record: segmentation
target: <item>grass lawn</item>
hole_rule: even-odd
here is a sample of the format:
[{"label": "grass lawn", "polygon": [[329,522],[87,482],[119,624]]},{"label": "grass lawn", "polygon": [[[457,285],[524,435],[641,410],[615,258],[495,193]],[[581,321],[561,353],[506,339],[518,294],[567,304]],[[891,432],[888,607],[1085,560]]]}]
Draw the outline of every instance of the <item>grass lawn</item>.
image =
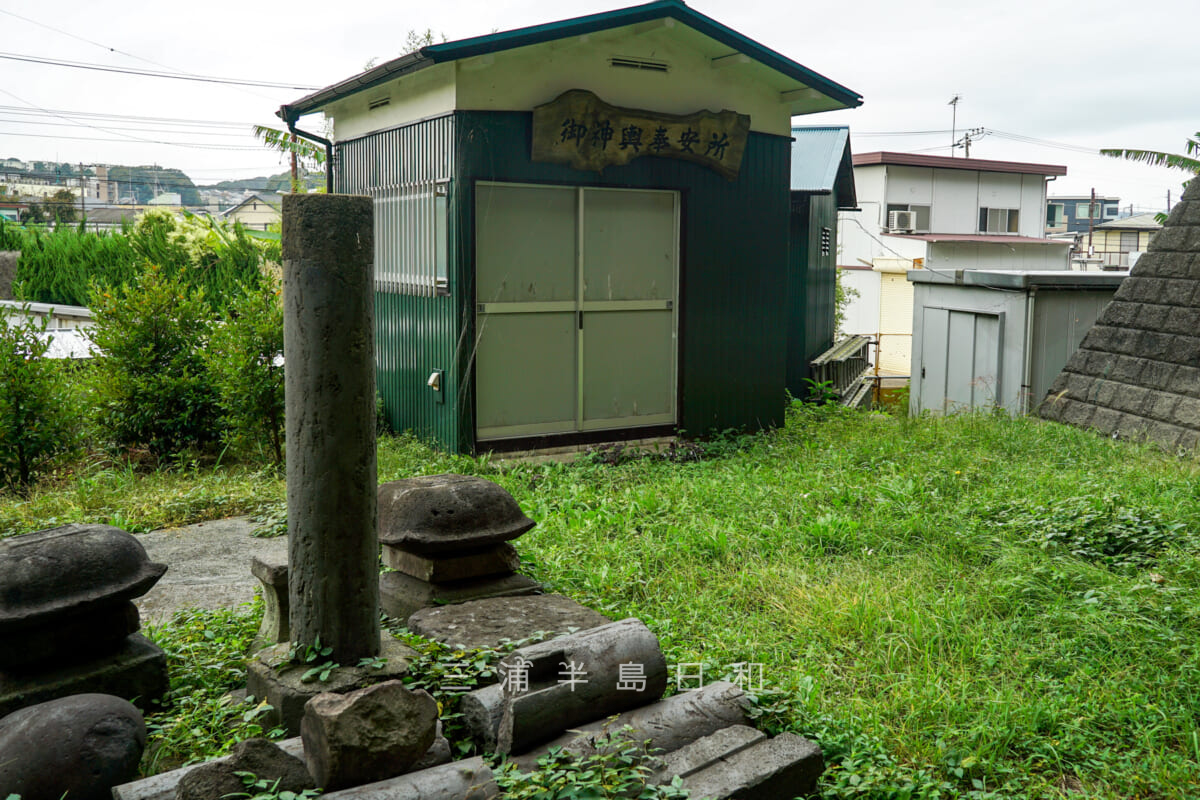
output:
[{"label": "grass lawn", "polygon": [[[503,484],[540,525],[518,542],[528,572],[556,590],[615,617],[638,616],[658,634],[670,662],[694,675],[702,664],[706,682],[735,672],[739,663],[762,664],[761,726],[793,730],[821,742],[829,763],[822,789],[827,798],[1005,797],[1193,798],[1200,795],[1200,490],[1197,461],[1035,420],[982,416],[911,420],[880,414],[808,409],[793,411],[784,430],[709,447],[710,459],[683,463],[655,459],[552,465],[508,465],[440,455],[405,437],[380,441],[380,480],[444,471],[479,473]],[[71,521],[106,521],[136,531],[255,510],[283,497],[279,476],[238,467],[153,473],[94,467],[61,477],[25,502],[0,501],[0,531],[13,533]],[[254,621],[210,614],[154,634],[170,641],[179,665],[208,658],[207,642],[218,642],[214,679],[188,667],[189,692],[238,680],[228,667],[245,648]],[[219,725],[255,723],[231,711],[184,727],[198,729],[196,752],[210,752],[228,742]]]}]

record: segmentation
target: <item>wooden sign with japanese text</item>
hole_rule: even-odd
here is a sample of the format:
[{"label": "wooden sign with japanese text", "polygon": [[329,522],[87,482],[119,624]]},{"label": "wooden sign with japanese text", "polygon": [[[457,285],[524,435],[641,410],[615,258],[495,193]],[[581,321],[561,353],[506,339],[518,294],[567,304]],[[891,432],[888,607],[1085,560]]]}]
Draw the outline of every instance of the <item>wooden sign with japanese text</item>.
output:
[{"label": "wooden sign with japanese text", "polygon": [[717,113],[705,110],[688,115],[671,115],[608,105],[589,90],[568,90],[552,102],[536,107],[533,112],[532,161],[566,163],[576,169],[601,171],[607,166],[624,164],[641,156],[669,157],[692,161],[712,169],[732,181],[737,179],[750,127],[750,116],[726,110]]}]

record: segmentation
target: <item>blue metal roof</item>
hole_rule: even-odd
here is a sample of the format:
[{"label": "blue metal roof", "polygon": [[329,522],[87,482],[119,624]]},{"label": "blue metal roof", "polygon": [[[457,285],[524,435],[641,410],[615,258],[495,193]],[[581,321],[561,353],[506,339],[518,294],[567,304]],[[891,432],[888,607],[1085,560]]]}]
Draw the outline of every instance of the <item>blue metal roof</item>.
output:
[{"label": "blue metal roof", "polygon": [[792,128],[793,141],[791,165],[791,191],[817,194],[836,193],[838,206],[842,208],[854,208],[857,204],[848,126],[804,126]]},{"label": "blue metal roof", "polygon": [[281,107],[279,115],[285,119],[295,119],[336,100],[417,70],[436,64],[567,38],[659,19],[671,18],[848,107],[856,107],[862,104],[862,96],[690,8],[681,0],[657,0],[647,4],[441,44],[428,46]]}]

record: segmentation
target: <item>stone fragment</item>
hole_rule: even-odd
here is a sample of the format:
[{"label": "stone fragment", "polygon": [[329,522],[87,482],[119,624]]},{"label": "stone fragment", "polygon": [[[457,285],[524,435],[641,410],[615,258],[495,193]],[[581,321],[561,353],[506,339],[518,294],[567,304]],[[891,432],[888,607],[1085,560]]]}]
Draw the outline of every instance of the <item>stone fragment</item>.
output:
[{"label": "stone fragment", "polygon": [[117,606],[148,591],[166,571],[166,565],[150,562],[142,545],[130,534],[113,526],[72,524],[0,540],[0,635],[44,626],[56,620],[98,607]]},{"label": "stone fragment", "polygon": [[321,693],[347,693],[376,683],[399,678],[406,674],[412,660],[416,655],[415,651],[385,632],[381,636],[380,653],[381,667],[352,665],[337,666],[326,681],[303,681],[302,677],[314,664],[296,664],[289,661],[290,644],[283,643],[261,650],[249,663],[247,669],[247,689],[254,697],[267,702],[273,709],[263,719],[269,724],[280,725],[292,736],[299,735],[306,702]]},{"label": "stone fragment", "polygon": [[424,690],[409,691],[400,681],[390,681],[345,694],[320,694],[306,704],[301,730],[307,766],[318,784],[326,790],[335,790],[384,780],[404,773],[423,756],[435,740],[438,709],[436,701]]},{"label": "stone fragment", "polygon": [[501,661],[512,669],[519,664],[525,666],[529,681],[528,690],[512,681],[504,682],[504,708],[497,736],[497,752],[504,754],[521,752],[548,739],[569,728],[635,708],[657,700],[666,688],[666,663],[656,637],[639,619],[631,618],[515,650]]},{"label": "stone fragment", "polygon": [[479,756],[407,774],[387,780],[321,795],[323,800],[494,800],[502,795],[494,780],[492,771]]},{"label": "stone fragment", "polygon": [[380,485],[378,490],[379,542],[425,556],[451,555],[515,539],[531,529],[536,523],[525,516],[513,497],[497,484],[478,477],[448,474],[393,481]]},{"label": "stone fragment", "polygon": [[463,716],[464,722],[473,740],[480,751],[487,753],[496,753],[497,736],[504,708],[504,697],[501,685],[497,683],[462,694],[459,700],[459,709]]},{"label": "stone fragment", "polygon": [[178,782],[174,797],[178,800],[209,800],[248,791],[237,772],[249,772],[261,779],[278,782],[276,788],[280,791],[299,792],[317,787],[303,761],[294,754],[286,751],[278,744],[263,738],[254,738],[237,743],[227,758],[202,764],[184,774]]},{"label": "stone fragment", "polygon": [[767,739],[766,735],[746,725],[735,725],[712,733],[663,756],[651,780],[655,783],[668,784],[676,777],[685,778]]},{"label": "stone fragment", "polygon": [[165,652],[140,634],[134,634],[124,640],[116,652],[77,663],[72,661],[44,663],[35,671],[0,671],[0,716],[24,707],[71,695],[86,693],[110,694],[130,700],[136,699],[144,707],[161,699],[169,687]]},{"label": "stone fragment", "polygon": [[0,670],[21,671],[32,669],[46,662],[60,659],[69,654],[68,660],[88,659],[117,651],[124,645],[126,639],[140,629],[140,616],[137,608],[131,601],[123,601],[115,605],[109,605],[60,619],[47,626],[0,635]]},{"label": "stone fragment", "polygon": [[388,545],[382,547],[383,562],[385,566],[426,582],[446,582],[513,573],[520,567],[520,559],[516,550],[511,544],[503,543],[478,551],[431,558]]},{"label": "stone fragment", "polygon": [[723,800],[735,797],[739,800],[790,800],[813,793],[824,768],[823,753],[815,743],[791,733],[783,733],[776,737],[735,753],[702,770],[685,777],[682,782],[690,797]]},{"label": "stone fragment", "polygon": [[414,613],[423,608],[443,604],[453,604],[491,597],[531,595],[540,593],[543,589],[539,583],[525,576],[513,574],[445,583],[430,583],[416,579],[399,572],[386,572],[379,577],[380,602],[383,612],[396,619],[406,620]]},{"label": "stone fragment", "polygon": [[661,753],[670,753],[729,726],[749,724],[749,701],[742,689],[729,682],[715,682],[701,688],[677,694],[655,703],[620,714],[615,717],[577,726],[558,737],[532,750],[511,758],[524,772],[532,769],[538,759],[552,748],[558,747],[582,755],[595,754],[597,737],[629,727],[628,737],[635,742],[648,742],[649,750]]},{"label": "stone fragment", "polygon": [[257,646],[263,647],[278,643],[290,641],[288,569],[286,558],[280,562],[269,562],[258,555],[251,559],[251,574],[261,582],[264,605],[264,613],[256,641]]},{"label": "stone fragment", "polygon": [[126,782],[136,774],[146,739],[146,729],[141,713],[125,699],[103,694],[79,694],[24,708],[0,719],[0,794],[17,794],[24,800],[60,800],[64,795],[72,800],[109,800],[113,786]]},{"label": "stone fragment", "polygon": [[539,632],[558,634],[595,628],[612,622],[608,618],[564,596],[545,595],[501,597],[476,600],[454,605],[425,608],[413,613],[408,619],[408,628],[414,633],[450,646],[464,648],[495,648],[505,641],[518,641]]},{"label": "stone fragment", "polygon": [[[185,775],[205,765],[228,761],[229,756],[200,764],[191,765],[136,781],[114,787],[112,794],[113,800],[174,800],[177,787]],[[451,757],[450,745],[441,732],[441,725],[439,721],[437,732],[437,736],[430,748],[413,767],[413,771],[425,769],[448,762]],[[301,761],[303,755],[303,745],[299,736],[277,742],[278,746],[283,752]]]}]

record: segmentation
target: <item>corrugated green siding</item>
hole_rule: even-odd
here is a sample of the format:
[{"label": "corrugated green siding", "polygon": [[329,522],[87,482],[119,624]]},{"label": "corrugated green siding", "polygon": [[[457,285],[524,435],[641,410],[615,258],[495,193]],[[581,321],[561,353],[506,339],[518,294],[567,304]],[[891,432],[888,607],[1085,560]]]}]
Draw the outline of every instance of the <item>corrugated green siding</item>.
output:
[{"label": "corrugated green siding", "polygon": [[[377,385],[389,421],[396,430],[411,430],[422,438],[434,440],[453,452],[459,449],[460,437],[455,399],[463,385],[455,368],[460,316],[459,288],[453,266],[457,260],[453,224],[449,229],[449,296],[425,297],[385,291],[376,292],[376,347]],[[369,135],[336,145],[338,192],[368,194],[373,189],[445,178],[452,176],[454,117],[447,116]],[[425,384],[431,372],[437,369],[445,370],[444,390],[445,403],[438,403],[438,396]],[[455,186],[450,184],[450,217],[454,220]]]},{"label": "corrugated green siding", "polygon": [[[676,160],[644,157],[600,174],[530,161],[531,114],[518,112],[457,112],[455,178],[458,243],[461,248],[458,301],[465,302],[474,294],[471,280],[474,222],[473,183],[478,180],[673,189],[681,192],[680,428],[694,435],[734,428],[757,428],[782,424],[784,414],[788,321],[786,278],[788,268],[790,139],[751,132],[738,181],[730,182],[702,166]],[[460,427],[465,442],[474,427],[473,398],[467,398]],[[473,313],[462,307],[468,341],[473,335]],[[460,348],[462,375],[470,374],[470,351]]]},{"label": "corrugated green siding", "polygon": [[[836,206],[832,195],[799,196],[794,202],[791,220],[791,242],[788,293],[788,306],[790,310],[787,389],[795,397],[804,399],[808,394],[809,361],[832,346],[835,333],[834,306],[836,271]],[[824,226],[830,230],[829,254],[821,255],[821,231]]]}]

